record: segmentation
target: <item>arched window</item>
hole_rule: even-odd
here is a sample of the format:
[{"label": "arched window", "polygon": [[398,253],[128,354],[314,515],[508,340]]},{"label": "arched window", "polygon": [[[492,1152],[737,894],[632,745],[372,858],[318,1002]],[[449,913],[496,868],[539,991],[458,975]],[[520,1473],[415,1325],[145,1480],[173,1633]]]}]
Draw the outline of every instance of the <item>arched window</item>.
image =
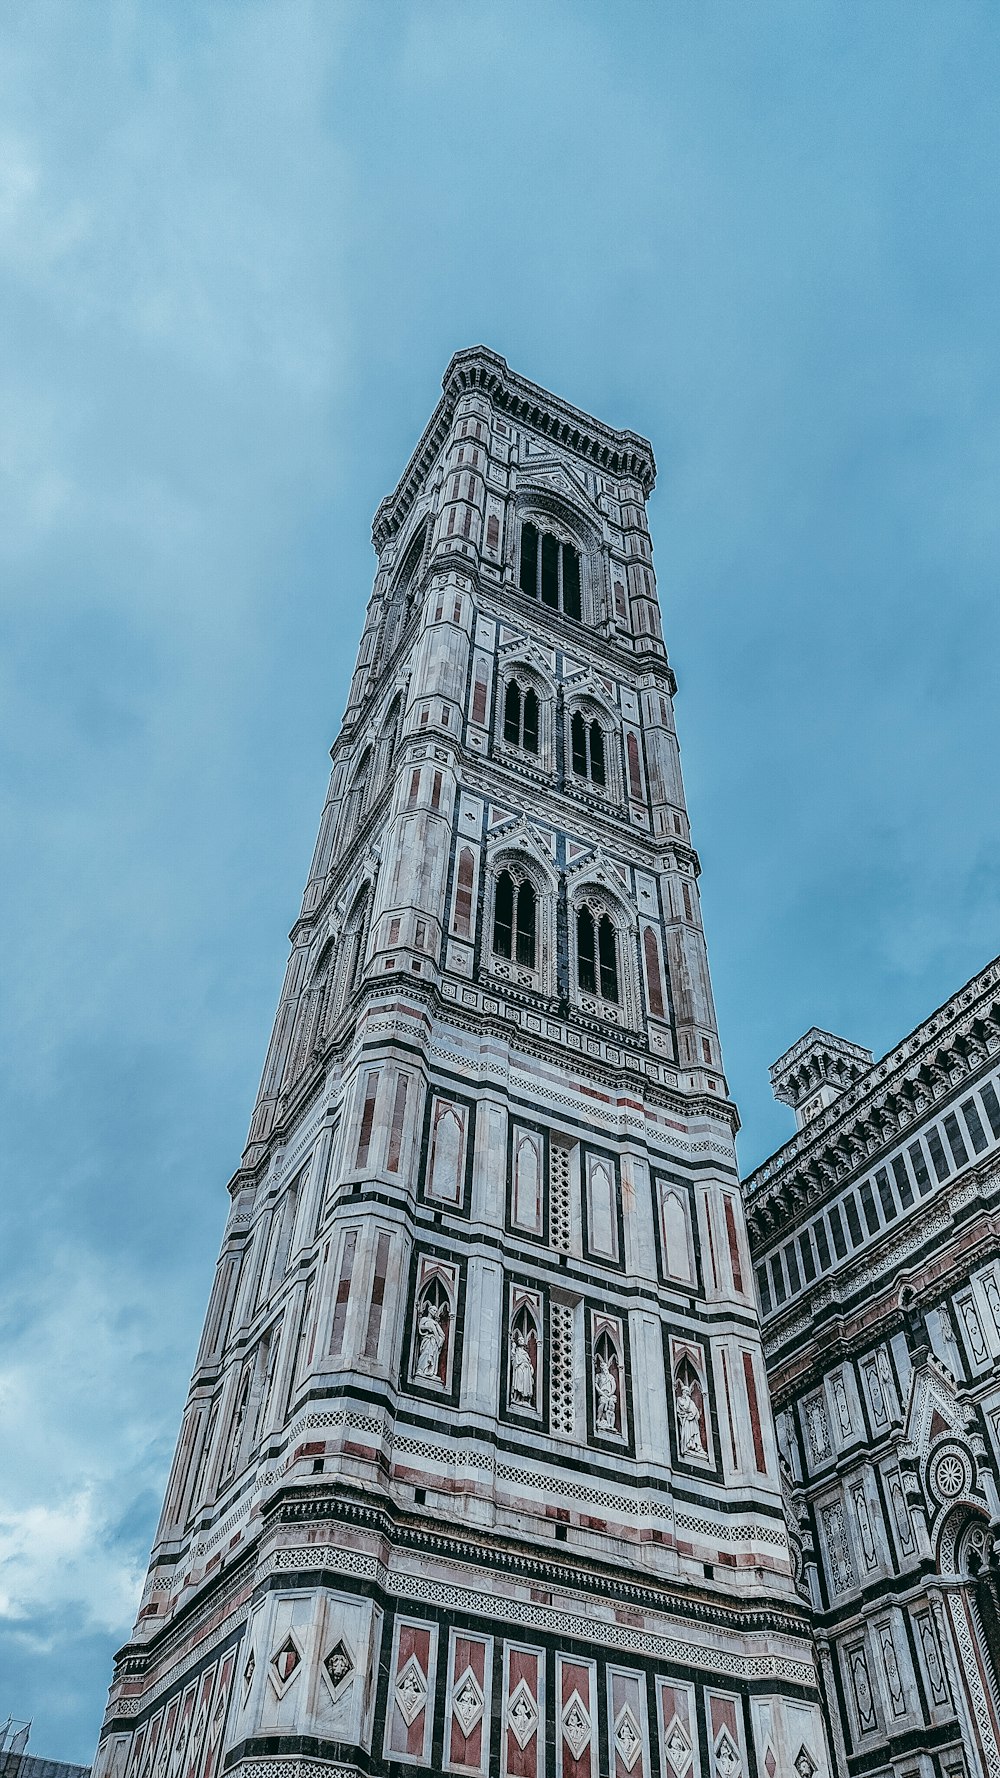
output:
[{"label": "arched window", "polygon": [[493,937],[493,950],[498,956],[509,959],[529,968],[535,968],[536,948],[536,899],[533,886],[526,878],[516,881],[510,870],[504,869],[499,873],[496,886]]},{"label": "arched window", "polygon": [[586,905],[577,912],[577,954],[579,987],[584,993],[598,994],[606,1000],[617,1003],[619,998],[616,933],[612,922],[607,913],[601,913],[596,917]]},{"label": "arched window", "polygon": [[573,714],[571,722],[571,747],[572,769],[575,774],[603,787],[606,783],[605,754],[603,730],[595,718],[589,721],[578,711]]},{"label": "arched window", "polygon": [[526,521],[521,529],[519,582],[523,592],[577,620],[581,618],[580,568],[579,557],[575,549],[549,533],[541,532],[531,521]]},{"label": "arched window", "polygon": [[520,686],[512,679],[507,685],[504,704],[504,738],[508,743],[529,752],[537,754],[539,746],[539,707],[537,695],[530,686],[522,693]]}]

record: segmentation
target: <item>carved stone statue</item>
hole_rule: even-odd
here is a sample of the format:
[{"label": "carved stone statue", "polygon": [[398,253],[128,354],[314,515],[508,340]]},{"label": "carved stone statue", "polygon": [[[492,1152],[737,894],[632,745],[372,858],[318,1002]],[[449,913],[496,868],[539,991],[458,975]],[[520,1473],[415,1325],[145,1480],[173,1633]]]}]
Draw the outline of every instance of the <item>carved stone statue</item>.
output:
[{"label": "carved stone statue", "polygon": [[533,1406],[535,1401],[535,1372],[525,1335],[518,1327],[512,1331],[510,1346],[510,1388],[512,1401]]},{"label": "carved stone statue", "polygon": [[601,1432],[617,1432],[618,1384],[607,1357],[599,1353],[596,1360],[595,1387],[597,1400],[596,1429]]},{"label": "carved stone statue", "polygon": [[706,1455],[702,1434],[700,1410],[693,1396],[693,1387],[691,1381],[679,1381],[675,1398],[679,1454],[685,1457]]},{"label": "carved stone statue", "polygon": [[424,1302],[418,1318],[417,1329],[419,1343],[416,1376],[423,1379],[438,1379],[441,1352],[445,1339],[442,1305]]}]

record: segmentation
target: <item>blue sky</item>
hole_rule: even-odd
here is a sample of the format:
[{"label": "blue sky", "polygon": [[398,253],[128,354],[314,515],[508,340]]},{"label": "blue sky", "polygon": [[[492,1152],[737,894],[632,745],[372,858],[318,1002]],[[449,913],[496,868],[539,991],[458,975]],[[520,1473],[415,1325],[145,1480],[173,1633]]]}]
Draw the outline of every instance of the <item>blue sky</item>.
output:
[{"label": "blue sky", "polygon": [[9,0],[0,19],[0,875],[5,939],[0,1008],[0,1712],[35,1716],[34,1752],[90,1760],[115,1649],[128,1633],[284,963],[372,573],[369,525],[432,408],[451,351],[481,340],[582,408],[650,435],[660,464],[651,516],[724,1045],[749,1167],[789,1134],[790,1114],[770,1102],[766,1066],[813,1022],[883,1051],[1000,949],[996,800],[998,599],[997,132],[999,17],[992,3],[574,0],[368,0],[77,5]]}]

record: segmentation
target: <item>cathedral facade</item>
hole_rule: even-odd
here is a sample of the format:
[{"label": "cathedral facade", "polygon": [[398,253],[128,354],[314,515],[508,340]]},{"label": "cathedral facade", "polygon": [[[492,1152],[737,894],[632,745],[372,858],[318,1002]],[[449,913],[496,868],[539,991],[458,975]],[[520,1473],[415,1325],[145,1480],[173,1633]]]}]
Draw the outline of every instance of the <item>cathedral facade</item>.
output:
[{"label": "cathedral facade", "polygon": [[996,1549],[1000,1447],[1000,962],[993,962],[878,1063],[868,1051],[822,1030],[811,1030],[770,1070],[775,1093],[796,1110],[798,1133],[746,1181],[746,1203],[797,1576],[813,1616],[837,1769],[874,1778],[993,1778],[1000,1770],[1000,1601]]},{"label": "cathedral facade", "polygon": [[655,465],[646,440],[596,422],[476,348],[452,359],[437,406],[396,489],[375,515],[376,578],[246,1150],[230,1185],[231,1210],[135,1630],[117,1660],[96,1770],[99,1778],[414,1774],[527,1778],[827,1778],[830,1770],[807,1603],[793,1573],[728,1097],[713,1009],[646,511]]}]

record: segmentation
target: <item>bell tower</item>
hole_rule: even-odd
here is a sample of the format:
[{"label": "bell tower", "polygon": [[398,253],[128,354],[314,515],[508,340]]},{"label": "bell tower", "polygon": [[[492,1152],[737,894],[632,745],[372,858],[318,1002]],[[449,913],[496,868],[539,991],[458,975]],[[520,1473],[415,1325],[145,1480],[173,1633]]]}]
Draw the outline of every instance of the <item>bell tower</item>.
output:
[{"label": "bell tower", "polygon": [[213,1778],[220,1772],[458,1775],[514,1778],[828,1778],[807,1614],[791,1570],[733,1141],[737,1121],[722,1069],[708,970],[645,507],[655,474],[647,441],[592,420],[478,347],[453,357],[435,410],[396,489],[375,514],[376,576],[307,884],[248,1137],[135,1631],[117,1659],[97,1778]]}]

